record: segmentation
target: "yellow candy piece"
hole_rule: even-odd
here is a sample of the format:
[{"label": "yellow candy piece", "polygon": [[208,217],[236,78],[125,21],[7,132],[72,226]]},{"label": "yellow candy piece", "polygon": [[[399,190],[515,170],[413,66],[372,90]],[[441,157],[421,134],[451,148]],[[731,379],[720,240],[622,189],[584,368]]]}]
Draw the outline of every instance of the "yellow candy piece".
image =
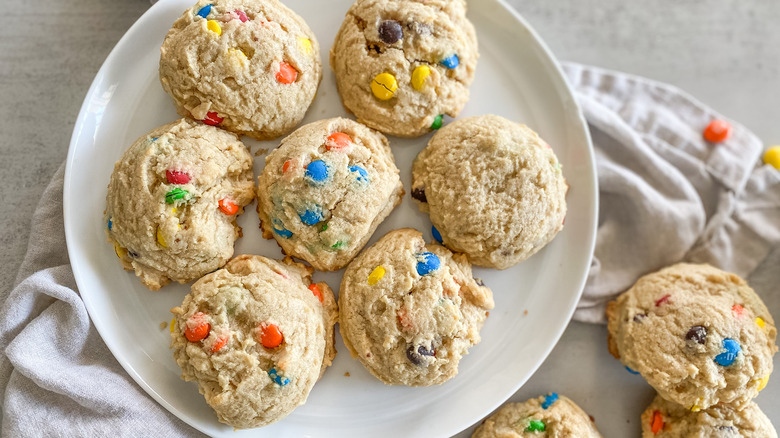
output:
[{"label": "yellow candy piece", "polygon": [[769,375],[767,375],[761,379],[759,384],[758,391],[760,391],[762,390],[767,386],[769,378]]},{"label": "yellow candy piece", "polygon": [[759,327],[763,329],[765,326],[765,322],[762,318],[758,317],[755,320],[755,322]]},{"label": "yellow candy piece", "polygon": [[171,319],[170,326],[170,332],[173,333],[174,331],[175,321],[175,317]]},{"label": "yellow candy piece", "polygon": [[158,228],[156,233],[156,237],[157,241],[162,247],[167,248],[167,245],[165,240],[159,227]]},{"label": "yellow candy piece", "polygon": [[121,259],[125,257],[128,253],[127,250],[115,242],[114,245],[115,252],[117,256]]},{"label": "yellow candy piece", "polygon": [[375,268],[368,277],[368,285],[374,285],[380,280],[383,278],[386,272],[383,266],[380,265]]},{"label": "yellow candy piece", "polygon": [[237,49],[231,48],[232,49],[228,49],[228,55],[232,57],[237,60],[243,65],[248,59],[246,55],[241,49]]},{"label": "yellow candy piece", "polygon": [[176,213],[177,215],[177,210],[174,206],[171,210],[171,213],[175,215]]},{"label": "yellow candy piece", "polygon": [[768,149],[764,155],[763,159],[764,163],[769,164],[776,168],[776,169],[780,170],[780,145],[776,145],[778,146],[773,146]]},{"label": "yellow candy piece", "polygon": [[701,407],[697,405],[694,405],[689,409],[693,412],[697,412],[701,410]]},{"label": "yellow candy piece", "polygon": [[430,76],[431,72],[430,68],[426,65],[420,65],[413,70],[411,82],[415,90],[419,91],[423,88],[426,79]]},{"label": "yellow candy piece", "polygon": [[387,100],[391,99],[398,88],[397,80],[392,74],[386,73],[381,73],[375,77],[371,84],[371,89],[376,98],[383,100]]},{"label": "yellow candy piece", "polygon": [[221,35],[222,34],[222,30],[218,22],[213,20],[208,20],[207,23],[207,29],[217,34],[217,35]]},{"label": "yellow candy piece", "polygon": [[303,37],[298,37],[298,43],[299,49],[302,53],[306,55],[310,55],[313,51],[313,49],[312,44],[310,39]]}]

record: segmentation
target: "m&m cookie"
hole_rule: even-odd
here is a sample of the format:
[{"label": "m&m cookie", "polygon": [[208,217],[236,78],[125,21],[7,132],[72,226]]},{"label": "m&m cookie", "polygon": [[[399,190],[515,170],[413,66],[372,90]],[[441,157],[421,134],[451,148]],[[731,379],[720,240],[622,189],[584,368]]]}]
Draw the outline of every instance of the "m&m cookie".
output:
[{"label": "m&m cookie", "polygon": [[344,274],[339,292],[340,320],[340,331],[348,349],[373,375],[386,384],[414,386],[429,386],[443,383],[457,374],[459,361],[470,347],[480,342],[479,332],[494,304],[491,290],[473,278],[470,265],[464,255],[452,253],[444,247],[435,244],[427,245],[418,231],[411,229],[398,229],[387,234],[352,261]]},{"label": "m&m cookie", "polygon": [[429,214],[435,229],[434,236],[451,250],[465,253],[473,264],[492,268],[505,269],[530,257],[550,242],[562,228],[566,211],[565,197],[568,187],[559,162],[552,148],[528,127],[494,115],[485,115],[457,120],[438,131],[414,161],[412,171],[412,198],[418,201],[419,209]]},{"label": "m&m cookie", "polygon": [[156,291],[172,280],[182,283],[194,280],[224,265],[233,254],[233,245],[241,231],[235,219],[254,198],[253,181],[253,160],[247,149],[235,134],[186,119],[157,128],[137,139],[115,165],[108,188],[104,219],[106,235],[125,270],[134,270],[144,286]]},{"label": "m&m cookie", "polygon": [[762,301],[742,278],[705,264],[678,264],[640,278],[633,287],[607,305],[609,351],[629,368],[641,374],[661,397],[695,412],[723,402],[739,408],[751,401],[766,384],[773,367],[772,358],[778,348],[775,343],[777,333],[773,319]]},{"label": "m&m cookie", "polygon": [[737,437],[750,438],[777,438],[777,433],[771,422],[755,402],[749,402],[740,409],[736,409],[732,406],[727,404],[718,404],[706,409],[692,411],[683,406],[665,400],[657,395],[641,416],[642,438],[677,438],[698,437],[721,438]]},{"label": "m&m cookie", "polygon": [[287,259],[281,262],[259,256],[241,255],[233,259],[222,269],[207,275],[194,284],[181,305],[171,310],[174,315],[171,333],[171,346],[175,360],[182,370],[182,379],[196,382],[200,391],[221,422],[237,428],[252,428],[266,425],[282,419],[305,401],[313,386],[335,357],[334,328],[338,315],[333,293],[325,283],[311,283],[311,269]]},{"label": "m&m cookie", "polygon": [[338,90],[345,108],[357,117],[358,121],[387,134],[406,137],[416,137],[440,128],[444,115],[456,117],[469,98],[469,86],[473,79],[478,56],[476,35],[473,27],[466,17],[466,4],[464,0],[401,1],[379,0],[358,0],[350,8],[336,37],[330,56],[330,64],[334,71]]},{"label": "m&m cookie", "polygon": [[471,438],[528,437],[560,437],[599,438],[603,436],[598,432],[592,419],[577,405],[571,399],[553,392],[521,403],[507,403],[482,423],[475,431]]},{"label": "m&m cookie", "polygon": [[302,120],[315,95],[322,76],[318,42],[304,20],[278,1],[214,0],[201,0],[176,20],[163,42],[159,67],[159,74],[163,89],[173,98],[178,114],[260,140],[273,139],[288,132]]},{"label": "m&m cookie", "polygon": [[275,238],[285,253],[306,260],[319,270],[336,270],[342,268],[362,249],[377,227],[401,201],[404,192],[388,141],[382,134],[349,119],[333,118],[308,124],[298,129],[282,141],[281,145],[267,156],[265,167],[258,181],[258,210],[264,237]]}]

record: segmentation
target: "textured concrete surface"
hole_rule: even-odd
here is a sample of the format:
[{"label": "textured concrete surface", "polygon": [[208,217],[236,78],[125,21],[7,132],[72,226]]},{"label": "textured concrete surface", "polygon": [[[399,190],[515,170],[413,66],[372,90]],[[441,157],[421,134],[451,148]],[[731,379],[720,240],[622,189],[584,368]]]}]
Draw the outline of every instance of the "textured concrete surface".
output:
[{"label": "textured concrete surface", "polygon": [[[777,102],[780,97],[780,2],[771,0],[747,1],[737,0],[628,2],[621,0],[571,0],[537,1],[509,0],[510,4],[523,14],[560,59],[582,62],[634,73],[677,85],[728,116],[748,126],[768,144],[780,144]],[[38,0],[35,5],[19,0],[3,0],[4,19],[0,31],[0,152],[0,188],[3,197],[0,206],[0,300],[10,291],[29,238],[29,218],[46,184],[65,158],[71,134],[79,108],[93,78],[108,53],[130,25],[150,6],[148,0]],[[590,408],[605,436],[637,436],[639,411],[652,397],[645,383],[620,373],[618,362],[605,357],[604,328],[573,323],[548,360],[516,397],[529,397],[538,392],[558,389]],[[776,425],[780,425],[780,384],[775,377],[758,401]]]}]

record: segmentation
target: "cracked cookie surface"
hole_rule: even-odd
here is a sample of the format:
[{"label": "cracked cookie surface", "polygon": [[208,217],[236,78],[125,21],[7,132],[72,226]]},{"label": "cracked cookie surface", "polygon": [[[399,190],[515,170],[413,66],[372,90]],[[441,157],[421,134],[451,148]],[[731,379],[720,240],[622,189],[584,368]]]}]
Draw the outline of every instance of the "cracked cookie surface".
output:
[{"label": "cracked cookie surface", "polygon": [[500,408],[497,412],[485,420],[475,431],[471,438],[520,438],[525,437],[548,438],[602,438],[590,417],[580,407],[567,397],[553,393],[527,400],[521,403],[509,403]]},{"label": "cracked cookie surface", "polygon": [[665,400],[658,395],[641,416],[642,438],[729,438],[733,437],[752,438],[777,438],[777,433],[771,422],[755,402],[750,402],[739,410],[725,404],[720,404],[695,412],[677,404]]},{"label": "cracked cookie surface", "polygon": [[289,132],[301,121],[314,98],[322,76],[318,42],[304,20],[277,0],[254,2],[242,0],[202,0],[178,18],[168,33],[161,48],[159,74],[162,87],[173,98],[178,114],[260,140],[269,140]]},{"label": "cracked cookie surface", "polygon": [[298,129],[282,141],[281,145],[267,156],[265,167],[258,180],[258,212],[264,237],[275,238],[286,254],[306,260],[319,270],[340,270],[362,249],[377,227],[401,201],[404,192],[388,141],[383,135],[349,119],[333,118],[308,124]]},{"label": "cracked cookie surface", "polygon": [[777,350],[775,322],[757,294],[738,276],[707,265],[681,263],[647,275],[639,279],[633,287],[607,305],[609,351],[630,369],[640,373],[661,396],[694,411],[707,408],[721,402],[739,407],[749,402],[766,383],[773,368],[772,357]]},{"label": "cracked cookie surface", "polygon": [[466,2],[462,0],[415,1],[411,0],[358,0],[349,10],[336,37],[330,56],[330,64],[335,73],[338,90],[345,108],[356,116],[358,121],[387,134],[415,138],[441,126],[443,114],[456,117],[469,98],[469,86],[473,79],[478,57],[476,33],[472,25],[465,16]]},{"label": "cracked cookie surface", "polygon": [[124,268],[133,270],[147,289],[158,290],[172,280],[182,283],[194,280],[224,265],[233,254],[233,246],[241,231],[235,219],[254,198],[253,175],[253,161],[247,149],[235,134],[185,119],[152,130],[135,141],[115,165],[108,188],[105,213],[106,234]]},{"label": "cracked cookie surface", "polygon": [[565,194],[568,188],[559,162],[552,149],[533,131],[525,126],[494,115],[484,115],[457,120],[437,132],[413,162],[412,177],[412,197],[416,200],[421,211],[428,213],[444,244],[451,250],[466,253],[472,264],[504,270],[528,258],[549,243],[563,227],[566,210]]},{"label": "cracked cookie surface", "polygon": [[184,380],[197,382],[199,390],[216,413],[220,422],[239,428],[252,428],[266,425],[281,419],[305,402],[311,389],[335,357],[334,328],[338,315],[333,293],[325,283],[311,284],[311,269],[287,259],[278,261],[259,256],[241,255],[230,261],[224,268],[205,276],[194,284],[180,307],[170,309],[175,317],[171,329],[171,348]]},{"label": "cracked cookie surface", "polygon": [[480,342],[479,332],[494,304],[491,290],[473,278],[470,265],[463,254],[454,254],[440,245],[426,245],[420,233],[412,229],[400,229],[389,233],[359,255],[348,267],[343,277],[339,293],[340,319],[340,331],[348,349],[373,375],[386,384],[414,386],[428,386],[442,383],[457,375],[459,361],[470,347]]}]

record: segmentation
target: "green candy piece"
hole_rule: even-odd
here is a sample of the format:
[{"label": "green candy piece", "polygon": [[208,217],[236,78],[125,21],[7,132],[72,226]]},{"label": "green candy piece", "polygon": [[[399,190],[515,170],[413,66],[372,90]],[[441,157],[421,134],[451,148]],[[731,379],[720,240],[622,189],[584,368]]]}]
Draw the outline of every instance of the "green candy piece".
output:
[{"label": "green candy piece", "polygon": [[176,188],[166,193],[165,197],[165,201],[167,204],[171,204],[175,203],[175,201],[183,199],[189,199],[189,192],[180,188]]},{"label": "green candy piece", "polygon": [[441,114],[436,116],[431,126],[432,131],[433,130],[438,130],[442,125],[443,119],[443,115]]},{"label": "green candy piece", "polygon": [[320,230],[322,232],[327,230],[328,228],[328,227],[327,223],[323,223],[323,224]]},{"label": "green candy piece", "polygon": [[345,242],[339,241],[337,242],[330,247],[334,249],[338,249],[342,247],[343,247],[344,243]]},{"label": "green candy piece", "polygon": [[541,432],[545,431],[545,425],[543,421],[535,420],[531,420],[525,431],[530,432],[540,431]]}]

